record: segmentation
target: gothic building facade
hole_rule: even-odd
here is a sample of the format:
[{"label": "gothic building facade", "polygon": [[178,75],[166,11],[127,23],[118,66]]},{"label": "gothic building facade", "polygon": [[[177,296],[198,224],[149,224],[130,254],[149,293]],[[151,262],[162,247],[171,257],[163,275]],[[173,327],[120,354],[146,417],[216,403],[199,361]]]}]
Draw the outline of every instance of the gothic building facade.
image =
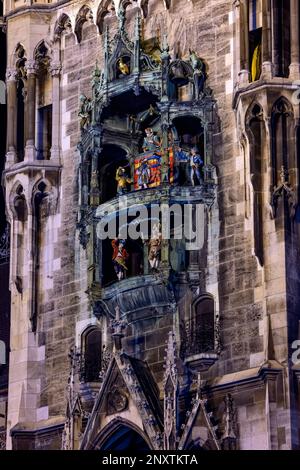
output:
[{"label": "gothic building facade", "polygon": [[[5,79],[7,120],[6,147],[1,154],[7,228],[2,238],[10,257],[7,302],[0,301],[0,318],[10,315],[10,346],[7,327],[0,346],[9,354],[8,387],[0,388],[0,431],[6,430],[6,449],[193,450],[300,449],[300,368],[294,348],[298,339],[300,315],[299,239],[300,151],[299,102],[300,64],[299,39],[299,0],[88,0],[34,1],[4,0],[1,37],[6,35]],[[169,209],[168,237],[164,230]],[[184,229],[188,217],[188,234]]]}]

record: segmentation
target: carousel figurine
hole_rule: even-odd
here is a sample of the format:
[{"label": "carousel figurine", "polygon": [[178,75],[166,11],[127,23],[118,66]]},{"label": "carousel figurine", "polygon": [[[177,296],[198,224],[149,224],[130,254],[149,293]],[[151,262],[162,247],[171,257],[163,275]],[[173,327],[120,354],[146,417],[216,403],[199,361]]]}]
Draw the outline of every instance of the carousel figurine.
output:
[{"label": "carousel figurine", "polygon": [[159,138],[154,133],[152,128],[146,128],[145,131],[146,135],[144,139],[143,146],[143,151],[146,152],[150,152],[150,151],[155,153],[159,151],[161,143]]},{"label": "carousel figurine", "polygon": [[139,189],[147,189],[149,185],[151,176],[151,173],[147,158],[146,158],[142,160],[140,165],[137,171],[138,179],[138,183]]},{"label": "carousel figurine", "polygon": [[117,182],[117,193],[120,195],[122,195],[126,193],[127,191],[127,186],[128,184],[132,184],[133,181],[127,176],[125,167],[119,167],[116,172],[116,176],[115,178]]},{"label": "carousel figurine", "polygon": [[175,184],[179,185],[183,185],[187,182],[188,174],[188,170],[187,172],[188,167],[189,157],[188,153],[184,151],[181,147],[177,146],[175,146],[175,155],[174,176],[174,180]]},{"label": "carousel figurine", "polygon": [[204,163],[196,147],[193,147],[190,154],[190,181],[192,185],[193,186],[200,185],[203,180],[202,172],[202,168]]},{"label": "carousel figurine", "polygon": [[126,271],[128,271],[128,267],[127,267],[126,263],[129,257],[129,254],[125,248],[125,240],[115,239],[116,240],[112,240],[113,254],[112,259],[114,267],[115,272],[119,281],[123,280],[125,277]]},{"label": "carousel figurine", "polygon": [[151,238],[149,242],[149,251],[148,258],[150,266],[152,271],[157,271],[158,269],[161,257],[161,250],[162,236],[160,230],[159,224],[154,224],[152,229],[152,233]]}]

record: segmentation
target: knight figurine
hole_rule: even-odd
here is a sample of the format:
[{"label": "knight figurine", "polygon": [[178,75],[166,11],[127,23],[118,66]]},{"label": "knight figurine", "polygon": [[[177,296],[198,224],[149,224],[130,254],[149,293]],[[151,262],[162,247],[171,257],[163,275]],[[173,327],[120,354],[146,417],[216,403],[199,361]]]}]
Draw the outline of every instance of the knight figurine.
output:
[{"label": "knight figurine", "polygon": [[197,148],[193,147],[190,153],[190,181],[192,186],[196,186],[200,185],[203,180],[202,170],[204,162],[199,153]]},{"label": "knight figurine", "polygon": [[125,277],[126,271],[128,271],[128,268],[126,263],[129,257],[129,254],[125,248],[125,240],[115,239],[113,241],[112,239],[113,254],[112,258],[115,271],[116,274],[119,281],[123,280]]},{"label": "knight figurine", "polygon": [[137,171],[138,179],[138,183],[139,189],[147,189],[149,185],[151,176],[151,173],[147,158],[146,158],[142,160],[140,165]]}]

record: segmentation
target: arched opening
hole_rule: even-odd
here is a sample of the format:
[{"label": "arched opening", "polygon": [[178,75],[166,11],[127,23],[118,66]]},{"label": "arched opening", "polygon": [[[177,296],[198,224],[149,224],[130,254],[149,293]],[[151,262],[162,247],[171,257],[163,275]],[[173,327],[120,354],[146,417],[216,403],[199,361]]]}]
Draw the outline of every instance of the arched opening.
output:
[{"label": "arched opening", "polygon": [[36,135],[37,159],[42,160],[50,160],[50,152],[52,141],[52,79],[49,72],[50,60],[50,53],[44,42],[42,42],[35,51],[35,57],[38,68],[37,83],[37,124]]},{"label": "arched opening", "polygon": [[93,24],[93,15],[92,11],[87,5],[83,5],[79,11],[76,17],[75,24],[75,34],[79,44],[82,40],[83,38],[83,29],[86,22],[88,26],[89,25]]},{"label": "arched opening", "polygon": [[146,452],[151,450],[149,446],[143,437],[136,431],[130,427],[125,425],[120,425],[116,431],[108,437],[100,446],[99,450],[104,451],[133,451]]},{"label": "arched opening", "polygon": [[22,161],[24,159],[24,155],[25,137],[25,125],[26,121],[25,116],[25,100],[27,91],[25,85],[27,77],[26,64],[27,60],[25,50],[22,44],[20,42],[17,46],[14,54],[17,74],[17,98],[16,135],[16,145],[17,157],[18,161]]},{"label": "arched opening", "polygon": [[125,240],[112,240],[108,239],[103,241],[102,252],[102,261],[103,285],[107,286],[115,282],[144,274],[145,252],[146,246],[141,239],[135,240],[128,238]]},{"label": "arched opening", "polygon": [[15,268],[14,277],[15,283],[17,290],[20,294],[23,292],[23,275],[25,252],[25,225],[27,221],[28,211],[24,193],[23,192],[23,188],[20,184],[16,191],[16,195],[13,202],[13,208],[15,215],[15,222],[14,220],[16,234],[15,237],[15,246],[16,260],[17,260]]},{"label": "arched opening", "polygon": [[191,318],[187,325],[187,336],[188,340],[187,351],[187,355],[192,355],[210,352],[214,351],[215,347],[215,302],[213,297],[208,294],[196,300],[192,306]]},{"label": "arched opening", "polygon": [[277,101],[273,107],[271,120],[272,128],[272,152],[273,188],[278,186],[282,182],[283,173],[284,171],[289,178],[291,184],[297,184],[297,180],[295,172],[296,167],[295,160],[295,131],[293,111],[289,102],[286,99],[282,98]]},{"label": "arched opening", "polygon": [[177,138],[174,143],[175,145],[174,178],[175,184],[197,186],[203,182],[204,178],[203,168],[205,160],[205,152],[204,143],[205,139],[203,126],[198,118],[191,116],[181,116],[173,120],[173,125],[176,130]]},{"label": "arched opening", "polygon": [[[124,175],[128,178],[125,178],[129,181],[131,177],[131,171],[129,162],[126,151],[117,145],[107,144],[104,146],[99,159],[99,182],[101,190],[101,202],[103,203],[111,199],[116,196],[118,192],[117,171],[120,168],[124,168]],[[131,190],[131,184],[125,181],[123,189],[125,193]]]},{"label": "arched opening", "polygon": [[290,2],[285,0],[273,0],[273,54],[274,72],[275,76],[285,77],[289,77],[290,53]]},{"label": "arched opening", "polygon": [[95,382],[99,381],[99,375],[101,370],[102,352],[102,338],[101,331],[97,328],[88,329],[83,335],[82,340],[82,345],[83,357],[81,373],[82,379],[86,382]]},{"label": "arched opening", "polygon": [[24,85],[23,81],[19,78],[17,85],[17,153],[18,161],[22,161],[24,158],[25,132],[24,127],[25,123],[24,116]]},{"label": "arched opening", "polygon": [[249,0],[248,5],[249,29],[248,42],[249,40],[250,74],[251,80],[252,82],[260,79],[262,68],[262,0]]}]

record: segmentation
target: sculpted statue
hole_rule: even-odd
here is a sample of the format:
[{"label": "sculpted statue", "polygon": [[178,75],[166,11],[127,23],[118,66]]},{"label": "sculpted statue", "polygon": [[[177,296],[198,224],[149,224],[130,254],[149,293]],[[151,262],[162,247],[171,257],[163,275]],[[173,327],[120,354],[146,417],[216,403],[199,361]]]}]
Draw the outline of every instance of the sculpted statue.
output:
[{"label": "sculpted statue", "polygon": [[116,274],[119,281],[123,280],[125,278],[125,274],[128,269],[128,268],[126,263],[129,257],[129,254],[125,248],[125,240],[115,239],[116,240],[112,240],[113,254],[112,258],[115,271]]},{"label": "sculpted statue", "polygon": [[116,176],[115,178],[117,182],[117,193],[121,195],[127,192],[127,184],[131,184],[134,182],[127,176],[126,172],[126,168],[122,167],[119,167],[116,172]]},{"label": "sculpted statue", "polygon": [[86,129],[90,123],[91,121],[92,101],[84,95],[81,95],[80,98],[81,105],[80,108],[78,115],[80,118],[80,125],[81,129]]},{"label": "sculpted statue", "polygon": [[151,238],[149,242],[149,253],[148,258],[150,266],[152,270],[157,270],[159,266],[161,255],[161,250],[162,236],[160,230],[159,224],[154,224],[152,229],[152,233]]},{"label": "sculpted statue", "polygon": [[196,55],[195,51],[190,51],[190,60],[194,73],[193,72],[193,77],[195,89],[195,100],[199,99],[200,95],[203,91],[206,78],[206,75],[205,64],[201,58]]},{"label": "sculpted statue", "polygon": [[175,152],[174,173],[174,183],[180,185],[184,185],[189,177],[188,171],[189,155],[188,153],[184,151],[181,147],[177,146],[175,146]]},{"label": "sculpted statue", "polygon": [[151,175],[151,171],[146,157],[145,159],[143,159],[137,171],[138,177],[138,181],[139,189],[147,189],[150,182]]},{"label": "sculpted statue", "polygon": [[146,152],[151,151],[156,152],[160,150],[160,147],[161,143],[159,138],[154,133],[152,128],[146,128],[145,131],[146,135],[144,139],[143,146],[143,151]]},{"label": "sculpted statue", "polygon": [[202,172],[202,168],[204,163],[196,147],[193,147],[190,153],[190,181],[192,185],[193,186],[200,185],[203,180]]}]

